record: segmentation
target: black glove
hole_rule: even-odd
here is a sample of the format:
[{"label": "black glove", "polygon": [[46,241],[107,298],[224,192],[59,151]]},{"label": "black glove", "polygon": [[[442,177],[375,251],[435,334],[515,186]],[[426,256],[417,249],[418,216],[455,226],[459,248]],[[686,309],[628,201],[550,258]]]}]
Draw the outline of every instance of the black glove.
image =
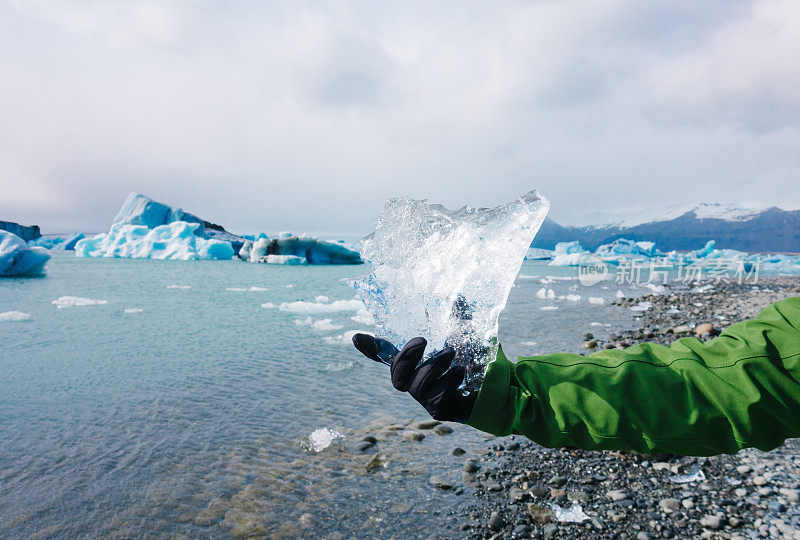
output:
[{"label": "black glove", "polygon": [[449,347],[437,352],[420,364],[427,342],[423,337],[412,338],[399,352],[389,341],[360,333],[353,336],[353,342],[356,348],[367,357],[376,361],[390,365],[392,384],[398,391],[408,391],[428,412],[434,419],[466,423],[472,411],[477,395],[476,390],[462,392],[459,388],[465,377],[465,367],[451,365],[455,356],[455,351]]}]

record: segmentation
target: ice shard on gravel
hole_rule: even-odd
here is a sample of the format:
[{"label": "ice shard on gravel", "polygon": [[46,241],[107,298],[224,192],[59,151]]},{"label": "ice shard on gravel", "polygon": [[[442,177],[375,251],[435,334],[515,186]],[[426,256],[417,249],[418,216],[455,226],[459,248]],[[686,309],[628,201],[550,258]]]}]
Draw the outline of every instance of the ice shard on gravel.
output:
[{"label": "ice shard on gravel", "polygon": [[499,315],[504,306],[527,251],[547,214],[549,202],[534,190],[517,199],[494,208],[464,207],[458,210],[449,210],[440,205],[409,198],[390,199],[376,220],[376,230],[362,241],[362,256],[373,264],[371,273],[353,284],[356,292],[377,322],[377,334],[400,346],[411,337],[422,336],[428,341],[427,354],[448,346],[456,348],[458,364],[468,368],[468,383],[482,377],[486,365],[496,354]]}]

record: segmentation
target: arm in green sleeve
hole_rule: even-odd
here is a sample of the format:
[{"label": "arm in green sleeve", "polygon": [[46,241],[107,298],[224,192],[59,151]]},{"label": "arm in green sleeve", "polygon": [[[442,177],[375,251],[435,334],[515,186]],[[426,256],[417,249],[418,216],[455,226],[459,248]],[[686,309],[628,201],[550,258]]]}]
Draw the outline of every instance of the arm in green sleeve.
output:
[{"label": "arm in green sleeve", "polygon": [[563,353],[521,358],[513,365],[499,349],[496,360],[490,364],[468,424],[499,436],[517,432],[546,447],[574,446],[588,450],[615,449],[700,456],[735,452],[748,446],[768,450],[782,444],[786,438],[800,436],[800,298],[788,298],[765,308],[756,318],[732,325],[716,338],[705,343],[695,338],[683,338],[668,346],[641,344],[622,350],[603,350],[587,356]]}]

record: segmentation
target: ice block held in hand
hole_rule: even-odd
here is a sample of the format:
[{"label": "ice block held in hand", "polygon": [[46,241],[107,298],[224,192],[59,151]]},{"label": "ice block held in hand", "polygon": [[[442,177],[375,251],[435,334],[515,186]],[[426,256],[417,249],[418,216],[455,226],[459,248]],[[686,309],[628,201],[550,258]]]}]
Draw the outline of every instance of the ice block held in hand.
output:
[{"label": "ice block held in hand", "polygon": [[448,346],[456,349],[456,363],[467,368],[467,382],[482,377],[485,367],[496,355],[499,314],[504,307],[526,252],[547,214],[549,202],[534,190],[517,199],[494,208],[464,207],[458,210],[449,210],[440,205],[409,198],[390,199],[377,219],[375,231],[362,241],[362,255],[373,265],[371,273],[353,283],[356,292],[376,320],[379,334],[399,347],[411,337],[421,336],[427,339],[427,355]]}]

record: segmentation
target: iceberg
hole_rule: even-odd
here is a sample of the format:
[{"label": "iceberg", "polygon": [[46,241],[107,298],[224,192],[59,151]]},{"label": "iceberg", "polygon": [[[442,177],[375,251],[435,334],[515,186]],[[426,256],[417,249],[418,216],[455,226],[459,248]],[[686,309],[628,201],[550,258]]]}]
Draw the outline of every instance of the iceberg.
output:
[{"label": "iceberg", "polygon": [[0,277],[22,277],[43,275],[45,271],[45,266],[51,256],[46,249],[36,246],[30,246],[20,237],[5,230],[0,230]]},{"label": "iceberg", "polygon": [[69,236],[59,235],[50,235],[42,236],[34,240],[28,242],[29,244],[45,248],[51,250],[56,250],[73,251],[77,242],[86,236],[82,233],[75,233]]},{"label": "iceberg", "polygon": [[82,257],[105,257],[192,260],[230,260],[245,241],[241,237],[230,234],[220,226],[203,220],[179,208],[163,204],[141,194],[130,193],[115,217],[108,233],[102,233],[89,238],[75,238],[65,239],[65,247],[73,240],[76,255]]},{"label": "iceberg", "polygon": [[573,241],[569,242],[560,242],[555,245],[553,260],[548,264],[551,266],[577,266],[580,262],[581,258],[589,252],[582,247],[578,241]]},{"label": "iceberg", "polygon": [[595,251],[595,255],[605,260],[611,259],[643,257],[651,258],[660,254],[655,248],[655,242],[636,242],[624,238],[620,238],[610,243],[599,246]]},{"label": "iceberg", "polygon": [[340,242],[333,242],[306,235],[296,236],[289,233],[281,233],[278,238],[270,238],[262,233],[254,241],[246,240],[238,254],[239,258],[247,262],[254,262],[272,264],[287,264],[291,265],[318,264],[334,265],[339,264],[363,264],[361,254],[357,251],[349,248]]},{"label": "iceberg", "polygon": [[234,255],[234,250],[229,242],[213,239],[203,239],[195,234],[199,224],[177,221],[150,229],[146,226],[121,223],[114,223],[109,232],[80,240],[75,245],[76,255],[82,257],[101,257],[188,260],[230,260]]},{"label": "iceberg", "polygon": [[472,385],[483,376],[485,365],[495,357],[499,314],[503,309],[525,256],[549,209],[549,202],[536,192],[532,191],[518,199],[492,209],[465,207],[454,211],[437,204],[405,197],[390,199],[377,219],[375,232],[362,240],[363,255],[373,264],[371,273],[353,283],[356,292],[376,321],[379,335],[399,346],[414,336],[423,336],[428,341],[428,354],[448,346],[456,349],[456,363],[467,368],[467,385]]},{"label": "iceberg", "polygon": [[554,258],[554,251],[543,249],[530,247],[527,251],[525,256],[525,260],[546,260]]}]

